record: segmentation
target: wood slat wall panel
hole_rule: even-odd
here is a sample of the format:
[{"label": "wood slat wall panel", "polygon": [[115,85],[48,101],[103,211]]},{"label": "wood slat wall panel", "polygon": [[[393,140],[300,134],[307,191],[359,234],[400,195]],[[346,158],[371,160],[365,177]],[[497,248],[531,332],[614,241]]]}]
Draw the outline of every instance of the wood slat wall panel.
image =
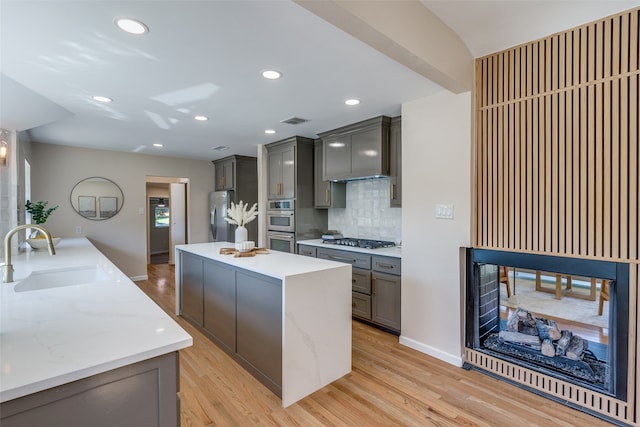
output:
[{"label": "wood slat wall panel", "polygon": [[640,291],[640,175],[639,119],[640,85],[640,7],[620,14],[477,60],[477,146],[475,247],[627,262],[631,264],[630,327],[630,401],[633,409],[625,416],[627,421],[635,423],[640,400],[634,379],[640,368],[640,357],[636,358],[640,320],[637,308]]},{"label": "wood slat wall panel", "polygon": [[602,259],[637,259],[639,222],[638,193],[638,78],[640,61],[638,51],[638,8],[625,13],[483,58],[478,60],[478,154],[476,246],[483,247],[559,254]]}]

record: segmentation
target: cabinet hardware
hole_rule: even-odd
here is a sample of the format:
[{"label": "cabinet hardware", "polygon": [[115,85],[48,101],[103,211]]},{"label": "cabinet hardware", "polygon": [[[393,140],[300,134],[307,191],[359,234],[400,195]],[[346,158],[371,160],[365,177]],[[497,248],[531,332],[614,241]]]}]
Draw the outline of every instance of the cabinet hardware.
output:
[{"label": "cabinet hardware", "polygon": [[221,187],[225,187],[225,176],[222,176],[221,179]]},{"label": "cabinet hardware", "polygon": [[382,268],[389,269],[393,269],[394,267],[393,265],[389,264],[381,263],[377,263],[377,266]]},{"label": "cabinet hardware", "polygon": [[392,193],[391,199],[393,200],[397,199],[396,190],[396,184],[392,184],[391,189],[391,195]]},{"label": "cabinet hardware", "polygon": [[343,257],[341,257],[333,255],[329,255],[329,259],[330,259],[338,261],[342,261],[353,264],[357,261],[355,259],[351,259]]},{"label": "cabinet hardware", "polygon": [[328,202],[330,200],[329,195],[329,190],[328,187],[325,191],[325,201]]}]

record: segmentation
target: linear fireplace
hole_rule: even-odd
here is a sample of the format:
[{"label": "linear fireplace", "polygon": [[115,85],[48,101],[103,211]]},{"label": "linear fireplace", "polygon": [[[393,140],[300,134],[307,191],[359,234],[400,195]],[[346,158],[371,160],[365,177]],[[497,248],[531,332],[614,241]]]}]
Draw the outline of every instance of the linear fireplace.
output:
[{"label": "linear fireplace", "polygon": [[[482,249],[467,249],[465,368],[478,370],[528,388],[535,392],[606,419],[626,419],[628,382],[629,264],[622,263]],[[571,319],[569,302],[567,314],[541,314],[521,303],[516,307],[505,307],[500,301],[501,282],[500,271],[503,267],[531,272],[544,272],[558,278],[558,296],[560,291],[560,277],[574,277],[589,278],[608,290],[608,322],[604,328],[606,339],[594,343],[582,337],[581,324]],[[595,287],[590,294],[595,301]],[[593,309],[598,310],[596,301]]]}]

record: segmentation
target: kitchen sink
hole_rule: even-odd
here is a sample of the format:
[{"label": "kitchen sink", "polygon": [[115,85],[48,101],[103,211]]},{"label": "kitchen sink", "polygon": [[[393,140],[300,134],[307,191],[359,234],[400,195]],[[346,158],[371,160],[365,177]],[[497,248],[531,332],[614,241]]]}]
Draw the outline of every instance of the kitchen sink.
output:
[{"label": "kitchen sink", "polygon": [[90,265],[88,266],[81,266],[47,270],[35,271],[17,284],[14,289],[15,292],[23,292],[63,287],[105,281],[111,279],[108,273],[97,265]]}]

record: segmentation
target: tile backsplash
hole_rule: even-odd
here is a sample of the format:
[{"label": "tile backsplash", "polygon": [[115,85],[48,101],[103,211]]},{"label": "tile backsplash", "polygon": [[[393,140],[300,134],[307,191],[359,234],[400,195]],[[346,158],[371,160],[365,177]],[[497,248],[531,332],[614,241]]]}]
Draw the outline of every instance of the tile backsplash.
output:
[{"label": "tile backsplash", "polygon": [[389,208],[390,190],[389,178],[380,178],[355,181],[351,181],[346,184],[346,208],[336,208],[328,210],[328,228],[339,231],[346,237],[353,237],[393,241],[398,244],[401,240],[401,208]]}]

